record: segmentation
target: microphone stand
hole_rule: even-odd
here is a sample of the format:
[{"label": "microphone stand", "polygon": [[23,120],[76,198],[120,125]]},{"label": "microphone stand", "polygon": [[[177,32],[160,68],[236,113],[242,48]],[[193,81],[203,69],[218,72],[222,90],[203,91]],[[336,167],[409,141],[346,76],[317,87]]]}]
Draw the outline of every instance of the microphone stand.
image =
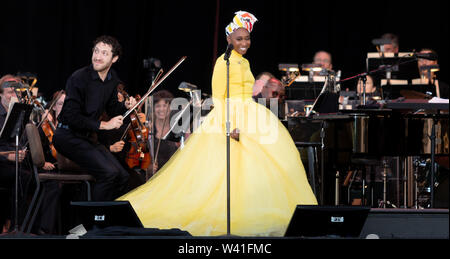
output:
[{"label": "microphone stand", "polygon": [[230,67],[229,55],[226,59],[227,73],[227,82],[226,80],[227,88],[227,105],[226,109],[227,114],[226,119],[226,133],[227,155],[227,234],[229,237],[231,232],[230,221],[230,128],[229,107],[229,97],[230,99],[229,92],[229,65]]}]

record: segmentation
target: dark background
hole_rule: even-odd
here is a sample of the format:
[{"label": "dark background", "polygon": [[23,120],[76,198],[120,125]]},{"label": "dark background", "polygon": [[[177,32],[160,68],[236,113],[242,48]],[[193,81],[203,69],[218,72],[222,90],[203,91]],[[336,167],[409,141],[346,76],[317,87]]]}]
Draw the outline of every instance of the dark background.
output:
[{"label": "dark background", "polygon": [[167,71],[183,56],[189,57],[158,89],[169,89],[177,97],[185,94],[176,89],[182,80],[194,84],[207,93],[212,92],[210,83],[215,58],[223,53],[226,47],[225,26],[231,21],[235,11],[244,10],[253,13],[258,19],[252,34],[252,46],[247,54],[254,76],[264,71],[270,71],[279,77],[278,63],[310,63],[315,52],[319,50],[326,50],[332,53],[335,70],[342,70],[342,79],[365,71],[365,58],[368,52],[376,51],[370,41],[387,32],[397,34],[400,38],[400,52],[416,50],[426,47],[434,49],[438,52],[441,69],[439,79],[448,82],[449,61],[449,20],[448,9],[444,1],[337,1],[297,1],[279,0],[253,1],[243,0],[236,1],[214,0],[192,1],[78,0],[18,0],[2,2],[0,32],[0,74],[30,72],[37,74],[39,90],[47,97],[57,90],[64,88],[67,78],[78,68],[90,64],[92,42],[98,35],[107,34],[117,37],[123,46],[124,55],[114,67],[127,85],[129,94],[144,94],[149,86],[145,81],[147,73],[142,64],[144,58],[155,57],[161,60],[163,68]]}]

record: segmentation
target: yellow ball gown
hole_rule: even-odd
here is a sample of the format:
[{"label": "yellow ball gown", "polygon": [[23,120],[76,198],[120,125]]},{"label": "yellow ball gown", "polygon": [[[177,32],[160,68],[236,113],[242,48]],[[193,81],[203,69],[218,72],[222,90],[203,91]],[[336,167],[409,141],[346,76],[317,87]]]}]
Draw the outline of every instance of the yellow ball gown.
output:
[{"label": "yellow ball gown", "polygon": [[[317,201],[308,182],[299,153],[289,133],[274,114],[265,107],[253,101],[251,97],[254,78],[251,72],[249,62],[233,49],[230,59],[230,112],[231,130],[238,128],[240,132],[240,142],[231,139],[230,186],[231,190],[230,199],[230,227],[232,235],[245,236],[283,236],[296,206],[300,204],[316,205]],[[145,227],[165,229],[176,228],[187,231],[194,236],[210,236],[225,235],[227,231],[227,170],[226,147],[226,64],[222,56],[217,59],[212,80],[214,107],[202,123],[188,138],[183,149],[178,150],[172,157],[148,182],[119,198],[130,202]]]}]

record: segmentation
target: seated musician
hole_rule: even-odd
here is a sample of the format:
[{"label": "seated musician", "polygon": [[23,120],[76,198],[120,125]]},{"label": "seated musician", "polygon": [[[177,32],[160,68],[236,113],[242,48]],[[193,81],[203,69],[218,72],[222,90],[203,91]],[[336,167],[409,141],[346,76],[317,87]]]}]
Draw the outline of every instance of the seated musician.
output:
[{"label": "seated musician", "polygon": [[[7,191],[0,191],[0,224],[3,228],[0,233],[12,231],[15,224],[15,195],[16,167],[15,163],[16,159],[15,150],[15,139],[6,140],[2,139],[0,141],[0,188]],[[26,205],[25,200],[29,182],[31,178],[31,174],[25,160],[27,153],[19,147],[18,160],[20,166],[19,170],[18,201],[18,212],[19,224],[23,220],[26,210]],[[4,126],[10,104],[13,100],[12,99],[17,98],[14,88],[9,83],[20,82],[20,78],[19,78],[9,74],[4,76],[0,80],[0,99],[1,103],[0,108],[0,130]]]},{"label": "seated musician", "polygon": [[271,99],[275,99],[277,100],[278,108],[277,106],[278,111],[276,113],[272,108],[271,111],[280,118],[284,118],[284,110],[283,108],[285,96],[285,88],[281,81],[274,77],[270,79],[269,79],[262,89],[261,91],[258,95],[254,96],[253,97],[254,101],[260,103],[264,105],[268,108],[270,109],[270,101]]},{"label": "seated musician", "polygon": [[[111,130],[105,131],[103,130],[99,132],[98,137],[99,142],[101,143],[113,154],[123,167],[129,174],[129,180],[127,190],[131,190],[145,183],[145,172],[142,168],[138,167],[130,168],[127,162],[127,155],[129,154],[130,148],[132,144],[128,141],[129,137],[130,126],[130,120],[126,120],[126,122],[118,129]],[[122,82],[117,85],[117,94],[118,102],[123,103],[125,100],[125,86]],[[145,124],[145,114],[138,111],[138,118],[141,123]],[[108,121],[110,118],[105,111],[100,120],[103,121]]]},{"label": "seated musician", "polygon": [[434,50],[427,48],[423,48],[418,54],[430,54],[437,58],[434,60],[430,59],[418,58],[418,67],[420,75],[420,79],[416,79],[415,82],[419,82],[421,84],[428,84],[436,86],[436,96],[445,99],[449,99],[449,85],[441,80],[437,80],[436,76],[436,72],[432,70],[429,66],[438,65],[437,54]]},{"label": "seated musician", "polygon": [[[366,97],[369,97],[371,100],[372,98],[381,96],[381,94],[379,90],[376,86],[372,77],[368,75],[367,77],[366,75],[366,85],[365,87]],[[357,92],[358,96],[363,96],[364,86],[362,79],[359,79],[357,85]]]},{"label": "seated musician", "polygon": [[[58,118],[59,122],[53,138],[55,148],[61,154],[74,162],[94,176],[96,180],[92,192],[92,200],[97,201],[108,201],[113,200],[122,194],[126,189],[129,177],[128,173],[111,153],[93,137],[101,130],[109,130],[121,128],[124,119],[123,114],[137,103],[133,97],[123,103],[119,103],[117,97],[117,86],[120,81],[116,72],[112,69],[112,65],[118,61],[121,51],[120,43],[112,36],[100,36],[93,42],[91,64],[78,70],[71,75],[66,84],[66,98],[61,112]],[[105,110],[113,118],[107,122],[98,120]]]},{"label": "seated musician", "polygon": [[253,91],[252,96],[256,96],[261,93],[261,92],[263,88],[267,83],[269,79],[274,78],[274,75],[269,72],[262,72],[256,76],[255,81],[253,87]]},{"label": "seated musician", "polygon": [[51,128],[58,124],[57,118],[59,114],[64,103],[65,95],[66,97],[64,90],[61,90],[54,93],[52,99],[48,104],[49,107],[53,103],[54,103],[50,110],[46,110],[47,114],[44,114],[43,117],[47,116],[46,120],[42,124],[43,127],[39,127],[39,132],[41,136],[41,140],[43,147],[45,158],[45,163],[42,169],[49,171],[56,169],[55,162],[56,164],[56,150],[52,150],[49,139],[46,135],[49,127]]},{"label": "seated musician", "polygon": [[[152,94],[153,100],[154,112],[155,120],[153,124],[154,135],[155,137],[152,142],[154,158],[153,169],[153,174],[157,172],[167,162],[178,149],[182,143],[164,139],[162,138],[169,133],[170,127],[171,115],[170,104],[174,97],[173,94],[166,90],[161,90]],[[189,132],[187,130],[185,136],[186,139],[189,135]]]},{"label": "seated musician", "polygon": [[[332,58],[331,54],[329,52],[321,50],[321,51],[316,52],[313,58],[313,63],[317,65],[318,65],[324,69],[331,70],[333,69]],[[320,72],[317,72],[317,76],[318,74]]]},{"label": "seated musician", "polygon": [[399,38],[397,35],[390,33],[386,33],[381,36],[381,39],[389,40],[391,43],[386,44],[382,45],[381,49],[380,51],[384,53],[392,53],[396,56],[398,55],[399,51]]}]

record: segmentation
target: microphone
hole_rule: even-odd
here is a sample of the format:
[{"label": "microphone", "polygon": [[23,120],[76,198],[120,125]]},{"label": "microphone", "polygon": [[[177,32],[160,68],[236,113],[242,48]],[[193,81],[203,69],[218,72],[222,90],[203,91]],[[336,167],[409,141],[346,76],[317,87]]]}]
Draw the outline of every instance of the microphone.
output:
[{"label": "microphone", "polygon": [[224,60],[228,60],[231,54],[231,52],[233,49],[234,48],[232,44],[229,44],[227,47],[224,57]]},{"label": "microphone", "polygon": [[417,58],[425,59],[434,61],[438,59],[437,55],[433,53],[414,53],[414,56]]}]

